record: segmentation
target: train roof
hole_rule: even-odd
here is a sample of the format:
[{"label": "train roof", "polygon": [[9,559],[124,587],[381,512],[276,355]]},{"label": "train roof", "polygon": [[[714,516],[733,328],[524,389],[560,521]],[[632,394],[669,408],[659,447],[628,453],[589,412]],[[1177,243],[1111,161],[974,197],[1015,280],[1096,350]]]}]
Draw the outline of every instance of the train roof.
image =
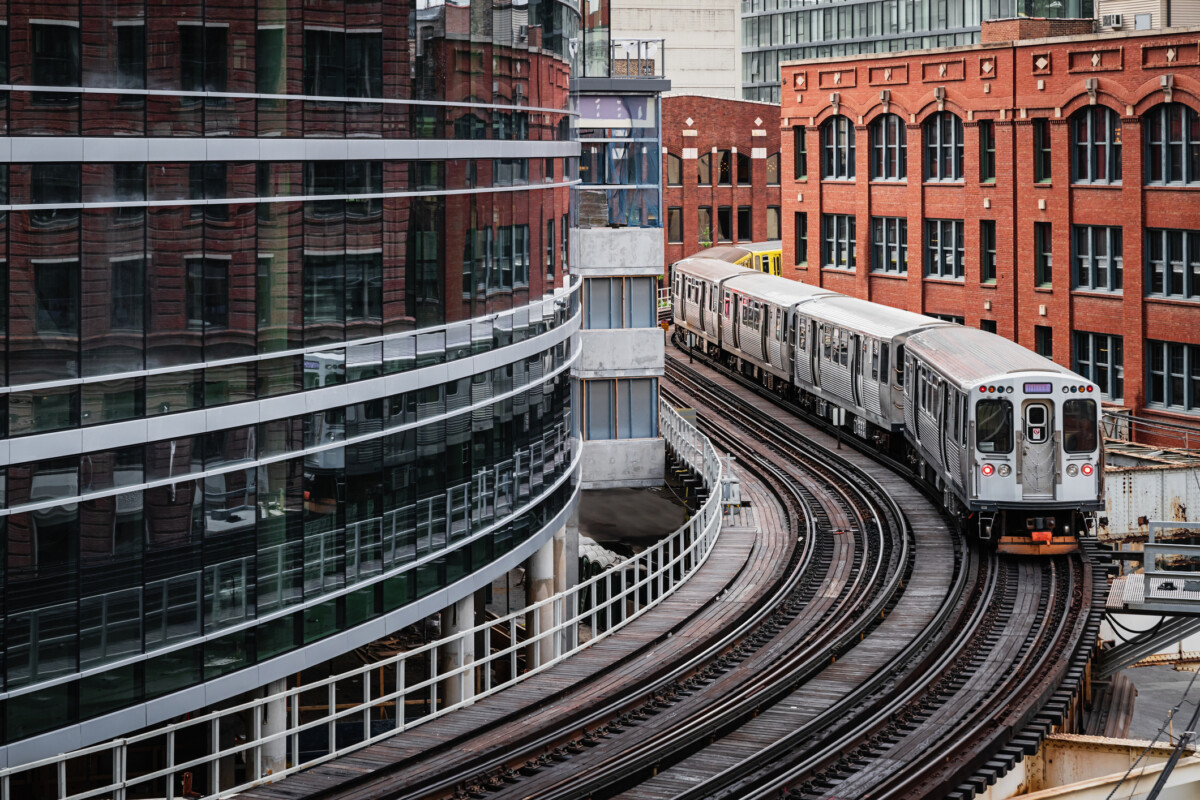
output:
[{"label": "train roof", "polygon": [[835,294],[822,299],[810,309],[805,309],[805,313],[820,321],[828,322],[838,326],[862,332],[875,337],[889,339],[899,335],[938,326],[953,327],[957,329],[962,327],[926,316],[844,295]]},{"label": "train roof", "polygon": [[747,270],[745,274],[740,274],[725,284],[726,288],[735,290],[755,299],[767,301],[775,305],[787,308],[814,298],[838,296],[831,290],[753,270]]},{"label": "train roof", "polygon": [[692,258],[706,258],[718,260],[730,263],[734,263],[743,259],[751,255],[750,251],[740,246],[730,245],[721,245],[707,248]]},{"label": "train roof", "polygon": [[674,266],[675,271],[682,271],[688,275],[713,281],[743,273],[750,273],[754,271],[742,266],[729,262],[704,256],[694,256],[677,261]]},{"label": "train roof", "polygon": [[937,365],[938,369],[961,386],[969,386],[1002,378],[1017,373],[1035,372],[1060,374],[1078,378],[1077,374],[1003,337],[977,329],[955,326],[951,328],[937,328],[924,331],[907,338],[907,348],[910,353]]},{"label": "train roof", "polygon": [[752,253],[757,253],[782,250],[782,239],[776,239],[750,243],[740,243],[736,246]]}]

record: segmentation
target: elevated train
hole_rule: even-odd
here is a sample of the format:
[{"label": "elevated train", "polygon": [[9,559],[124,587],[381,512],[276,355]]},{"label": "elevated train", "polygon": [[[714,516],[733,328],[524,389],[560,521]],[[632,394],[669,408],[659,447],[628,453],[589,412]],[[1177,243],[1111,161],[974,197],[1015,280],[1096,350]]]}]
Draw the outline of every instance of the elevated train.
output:
[{"label": "elevated train", "polygon": [[837,423],[911,466],[916,477],[937,493],[964,530],[994,544],[1003,552],[1046,555],[1076,551],[1078,534],[1091,524],[1103,504],[1103,453],[1099,417],[1099,389],[1086,379],[1000,336],[866,301],[709,257],[707,252],[675,263],[671,287],[675,328],[686,346],[700,351],[814,413]]}]

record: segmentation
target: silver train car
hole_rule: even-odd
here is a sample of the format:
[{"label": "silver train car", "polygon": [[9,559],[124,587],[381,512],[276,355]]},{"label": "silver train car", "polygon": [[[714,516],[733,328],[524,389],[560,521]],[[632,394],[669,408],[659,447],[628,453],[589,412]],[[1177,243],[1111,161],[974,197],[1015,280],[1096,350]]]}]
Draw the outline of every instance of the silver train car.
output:
[{"label": "silver train car", "polygon": [[674,319],[684,344],[721,362],[912,465],[914,475],[936,493],[962,527],[1006,552],[1046,555],[1076,550],[1077,537],[1103,502],[1103,458],[1098,387],[1074,373],[999,336],[694,255],[674,264],[672,284]]}]

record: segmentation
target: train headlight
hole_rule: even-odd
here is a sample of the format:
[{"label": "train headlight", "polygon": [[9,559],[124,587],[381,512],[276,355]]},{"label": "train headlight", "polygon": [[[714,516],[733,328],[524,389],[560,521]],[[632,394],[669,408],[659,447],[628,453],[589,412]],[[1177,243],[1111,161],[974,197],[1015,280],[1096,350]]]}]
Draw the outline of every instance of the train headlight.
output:
[{"label": "train headlight", "polygon": [[984,477],[990,477],[995,471],[995,467],[991,464],[984,464],[981,468],[981,472]]},{"label": "train headlight", "polygon": [[1078,468],[1076,464],[1069,464],[1066,469],[1068,476],[1075,477],[1078,473]]},{"label": "train headlight", "polygon": [[1092,476],[1094,469],[1092,465],[1086,463],[1081,467],[1081,471],[1084,476]]},{"label": "train headlight", "polygon": [[1011,469],[1009,465],[1005,464],[1001,464],[998,469],[998,473],[1000,477],[1007,477],[1011,474]]}]

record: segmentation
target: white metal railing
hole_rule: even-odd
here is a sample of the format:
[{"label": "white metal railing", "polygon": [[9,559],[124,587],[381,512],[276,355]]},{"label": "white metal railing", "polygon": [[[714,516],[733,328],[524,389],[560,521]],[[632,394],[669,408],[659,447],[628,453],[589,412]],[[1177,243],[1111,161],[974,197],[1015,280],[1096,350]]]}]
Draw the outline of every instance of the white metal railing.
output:
[{"label": "white metal railing", "polygon": [[[700,475],[710,493],[706,501],[682,527],[651,548],[563,592],[495,620],[401,653],[309,684],[294,687],[190,719],[0,771],[0,800],[15,800],[27,796],[33,780],[56,785],[53,797],[68,800],[91,798],[124,800],[135,786],[139,797],[178,799],[186,782],[193,797],[222,798],[345,754],[465,706],[520,681],[609,636],[665,599],[702,566],[717,541],[722,517],[721,486],[728,477],[724,462],[709,440],[660,397],[660,432],[681,460]],[[478,642],[483,654],[477,661],[472,654]],[[591,634],[585,640],[579,634],[582,626]]]}]

